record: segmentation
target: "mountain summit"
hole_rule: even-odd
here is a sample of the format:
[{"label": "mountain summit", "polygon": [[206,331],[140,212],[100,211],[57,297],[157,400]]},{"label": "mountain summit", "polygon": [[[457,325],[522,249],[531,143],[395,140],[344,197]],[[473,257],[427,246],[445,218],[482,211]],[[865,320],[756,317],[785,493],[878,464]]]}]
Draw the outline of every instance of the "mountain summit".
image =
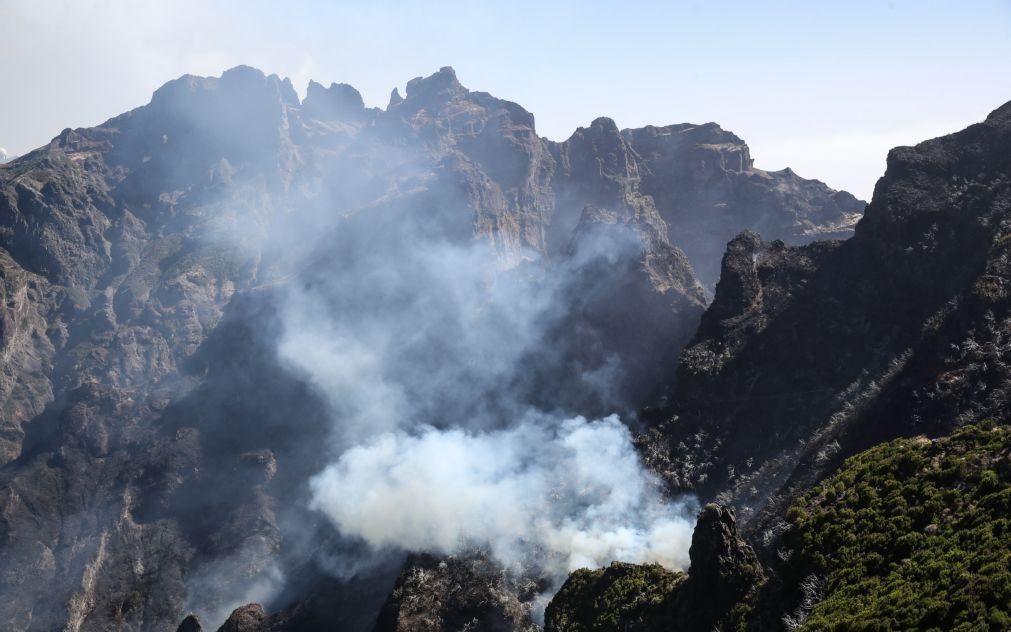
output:
[{"label": "mountain summit", "polygon": [[[744,229],[757,230],[780,245],[748,247],[777,252],[823,237],[847,237],[864,203],[792,173],[756,170],[744,141],[712,123],[622,130],[610,119],[599,118],[561,143],[538,137],[533,115],[514,103],[463,87],[451,68],[408,82],[404,97],[395,90],[386,109],[368,108],[351,85],[311,83],[302,101],[289,81],[242,65],[216,77],[184,76],[159,87],[148,104],[87,129],[66,129],[47,145],[0,166],[0,350],[2,354],[0,441],[0,625],[9,630],[173,629],[190,607],[221,620],[240,602],[276,595],[280,606],[323,589],[329,603],[347,605],[330,624],[357,630],[379,612],[400,568],[397,560],[372,561],[359,572],[331,569],[327,550],[353,548],[308,508],[309,481],[342,448],[405,417],[436,429],[457,418],[493,427],[536,410],[595,417],[621,411],[629,421],[670,394],[681,348],[695,335],[694,349],[725,333],[710,315],[695,334],[715,284],[725,243]],[[879,201],[854,242],[886,262],[888,245],[873,238],[873,228],[906,207]],[[932,152],[896,156],[889,178],[932,168]],[[735,312],[727,281],[721,281],[713,311]],[[915,303],[936,308],[940,285]],[[305,368],[328,348],[335,353],[311,372]],[[836,251],[836,246],[816,245],[796,252]],[[464,560],[444,575],[477,567]],[[298,335],[321,331],[309,344]]]}]

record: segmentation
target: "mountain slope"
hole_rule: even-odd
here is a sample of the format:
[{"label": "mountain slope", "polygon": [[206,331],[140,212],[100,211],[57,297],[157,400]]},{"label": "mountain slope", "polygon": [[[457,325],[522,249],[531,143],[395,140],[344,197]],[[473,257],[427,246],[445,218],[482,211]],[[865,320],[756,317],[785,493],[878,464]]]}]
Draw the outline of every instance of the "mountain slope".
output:
[{"label": "mountain slope", "polygon": [[[961,425],[989,418],[1006,423],[1011,384],[1007,368],[1009,256],[1011,215],[1011,103],[993,112],[985,121],[956,134],[891,151],[887,170],[852,240],[791,247],[746,232],[729,244],[715,298],[702,320],[699,331],[683,353],[678,390],[667,422],[653,433],[653,454],[675,488],[696,489],[736,505],[753,533],[772,527],[786,504],[852,454],[890,438],[920,434],[942,435]],[[754,517],[768,508],[761,521]]]},{"label": "mountain slope", "polygon": [[[921,630],[1005,629],[1011,621],[1011,587],[1008,504],[1011,497],[1010,438],[1008,427],[985,423],[958,428],[952,435],[932,441],[923,437],[888,442],[849,458],[837,472],[805,493],[788,511],[774,543],[779,554],[767,562],[769,578],[760,573],[746,590],[729,591],[723,581],[699,595],[687,595],[696,567],[696,556],[687,579],[650,566],[617,565],[603,571],[577,571],[548,606],[547,629],[559,632],[616,628],[648,630],[712,630],[712,620],[705,620],[713,594],[726,598],[715,630],[830,630],[871,628]],[[757,563],[751,555],[721,556],[722,567],[752,570]],[[703,517],[694,540],[705,540]]]},{"label": "mountain slope", "polygon": [[[1008,290],[1011,276],[1011,102],[960,133],[893,150],[872,201],[850,241],[791,246],[745,231],[728,244],[715,297],[683,355],[670,406],[655,413],[656,425],[642,437],[642,452],[675,490],[690,490],[735,506],[764,566],[764,577],[724,608],[716,629],[778,630],[897,629],[1005,629],[1011,611],[1006,506],[1008,475],[1011,317]],[[550,628],[560,630],[591,629],[633,611],[637,629],[714,629],[711,621],[696,627],[692,610],[675,609],[696,568],[694,561],[687,580],[667,586],[608,580],[609,571],[577,571],[548,608]],[[622,576],[635,578],[651,572],[649,567],[625,566]]]},{"label": "mountain slope", "polygon": [[[349,85],[311,86],[301,102],[289,81],[240,66],[216,78],[182,77],[158,89],[149,104],[89,129],[65,130],[48,145],[0,167],[0,268],[3,419],[0,437],[0,624],[11,630],[173,629],[190,603],[223,616],[238,602],[268,595],[280,573],[303,577],[282,589],[280,600],[294,600],[316,578],[332,571],[313,562],[339,538],[304,506],[306,479],[324,464],[332,437],[332,401],[277,352],[284,311],[300,288],[325,287],[336,277],[393,310],[401,299],[432,306],[411,282],[415,255],[446,248],[484,253],[467,263],[493,261],[500,280],[560,288],[557,307],[543,325],[558,353],[523,353],[505,377],[524,403],[588,412],[604,407],[633,411],[668,388],[678,350],[694,330],[707,296],[692,267],[713,268],[703,254],[696,265],[678,246],[680,203],[658,203],[665,171],[709,165],[693,183],[691,197],[706,200],[693,221],[720,226],[694,235],[747,229],[754,218],[706,212],[736,191],[725,182],[751,179],[769,202],[762,222],[784,227],[784,238],[806,240],[810,231],[836,230],[859,205],[848,198],[838,208],[808,200],[836,195],[819,183],[762,175],[743,162],[712,167],[709,148],[677,160],[664,157],[674,137],[655,138],[648,158],[636,134],[600,120],[561,145],[537,137],[532,115],[515,104],[461,86],[451,68],[410,82],[385,110],[369,109]],[[457,371],[433,376],[475,385],[466,402],[429,401],[462,413],[498,405],[490,395],[504,390],[494,370],[480,377],[447,361]],[[452,360],[466,342],[447,334],[403,352],[436,350]],[[389,294],[370,277],[392,260],[399,282]],[[392,586],[396,571],[382,566],[355,586]],[[358,315],[354,301],[336,302],[334,313]],[[602,397],[598,376],[608,376],[614,392]],[[590,376],[597,382],[569,389],[574,376]],[[822,216],[799,210],[820,205]]]}]

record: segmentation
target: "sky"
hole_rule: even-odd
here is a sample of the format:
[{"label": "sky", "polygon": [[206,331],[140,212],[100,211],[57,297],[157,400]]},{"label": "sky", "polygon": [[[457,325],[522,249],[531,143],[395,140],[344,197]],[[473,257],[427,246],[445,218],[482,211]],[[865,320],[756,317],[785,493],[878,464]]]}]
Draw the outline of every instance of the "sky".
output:
[{"label": "sky", "polygon": [[0,146],[14,156],[44,144],[66,127],[91,126],[149,101],[152,91],[182,74],[214,75],[241,63],[290,78],[302,94],[310,78],[322,83],[345,82],[359,88],[368,105],[386,107],[391,89],[451,64],[465,86],[517,102],[535,114],[539,134],[558,141],[600,116],[611,116],[620,127],[714,121],[747,140],[758,167],[773,170],[786,167],[867,199],[884,168],[887,149],[955,131],[980,120],[1011,97],[1011,0],[797,2],[712,0],[705,2],[582,1],[428,2],[407,0],[262,2],[63,0],[0,0]]}]

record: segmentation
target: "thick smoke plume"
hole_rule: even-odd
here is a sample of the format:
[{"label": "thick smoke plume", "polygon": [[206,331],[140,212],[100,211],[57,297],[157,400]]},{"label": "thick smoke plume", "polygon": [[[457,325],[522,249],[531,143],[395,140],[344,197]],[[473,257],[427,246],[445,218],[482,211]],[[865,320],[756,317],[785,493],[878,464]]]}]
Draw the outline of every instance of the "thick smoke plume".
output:
[{"label": "thick smoke plume", "polygon": [[[677,569],[686,564],[692,521],[690,502],[665,501],[657,481],[642,467],[626,426],[642,404],[614,385],[634,381],[645,369],[631,367],[615,340],[640,339],[653,333],[632,331],[619,315],[638,308],[627,287],[643,275],[644,244],[635,227],[617,223],[579,228],[562,252],[505,252],[494,231],[479,231],[472,199],[466,198],[454,174],[402,148],[401,135],[378,127],[360,133],[374,135],[330,162],[303,168],[326,174],[326,179],[296,178],[275,186],[286,191],[271,213],[247,222],[238,199],[258,210],[263,192],[257,179],[231,183],[227,206],[214,235],[252,253],[260,284],[247,302],[267,301],[271,315],[255,327],[281,363],[275,384],[295,376],[299,384],[249,416],[286,419],[284,424],[252,427],[277,454],[290,494],[278,510],[286,577],[301,575],[298,548],[342,580],[352,581],[406,552],[465,553],[479,550],[519,573],[562,579],[574,567],[607,565],[611,560],[656,561]],[[305,507],[325,517],[326,530],[306,525]],[[317,410],[330,419],[328,436],[319,439]],[[619,317],[593,320],[594,310],[603,303]],[[228,371],[221,379],[229,392],[244,393],[244,382],[233,386]],[[234,563],[236,578],[263,565]],[[283,604],[283,579],[266,597]],[[484,169],[511,172],[488,154]],[[286,398],[307,384],[311,397]],[[232,420],[230,399],[222,419]],[[202,120],[200,129],[218,129]]]},{"label": "thick smoke plume", "polygon": [[313,479],[314,505],[325,513],[343,533],[361,538],[377,549],[394,547],[451,554],[477,549],[486,550],[508,567],[522,569],[539,568],[557,577],[578,568],[603,566],[613,560],[659,562],[671,568],[684,568],[692,528],[683,505],[668,505],[659,497],[657,484],[642,468],[626,427],[614,416],[590,423],[581,417],[559,421],[539,416],[503,430],[475,434],[459,427],[442,431],[427,426],[412,434],[400,431],[386,434],[344,453],[339,460]]},{"label": "thick smoke plume", "polygon": [[628,429],[615,414],[592,422],[582,417],[584,402],[611,401],[610,383],[622,369],[620,358],[608,357],[594,366],[580,364],[564,354],[579,326],[571,299],[610,292],[609,284],[625,280],[608,276],[624,261],[641,257],[642,244],[632,230],[619,230],[605,239],[585,238],[568,256],[547,264],[536,260],[507,270],[483,241],[455,242],[410,228],[417,219],[406,214],[385,232],[348,223],[338,228],[337,244],[328,244],[328,255],[303,268],[304,282],[284,292],[280,355],[291,368],[306,378],[328,402],[335,421],[331,447],[333,462],[311,480],[311,506],[323,512],[344,536],[362,541],[378,552],[402,550],[450,554],[481,550],[517,571],[546,573],[558,581],[574,568],[603,566],[614,560],[661,563],[674,569],[686,566],[693,506],[663,500],[658,482],[642,467]]}]

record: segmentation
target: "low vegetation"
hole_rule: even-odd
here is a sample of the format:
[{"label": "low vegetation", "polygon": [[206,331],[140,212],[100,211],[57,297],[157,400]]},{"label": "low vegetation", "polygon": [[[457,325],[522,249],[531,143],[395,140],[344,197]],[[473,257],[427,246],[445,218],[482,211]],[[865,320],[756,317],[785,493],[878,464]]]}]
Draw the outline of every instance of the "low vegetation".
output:
[{"label": "low vegetation", "polygon": [[546,611],[549,631],[584,632],[611,630],[766,630],[841,631],[864,630],[995,631],[1011,629],[1011,428],[994,424],[968,426],[943,439],[911,438],[885,443],[851,458],[834,474],[797,501],[786,515],[789,527],[775,546],[779,555],[774,582],[759,582],[713,623],[692,615],[706,600],[686,589],[696,580],[652,566],[616,564],[607,569],[576,571]]},{"label": "low vegetation", "polygon": [[609,568],[591,570],[582,568],[571,574],[565,586],[548,606],[546,614],[546,632],[603,632],[615,630],[646,630],[659,629],[665,620],[667,600],[685,580],[685,574],[668,571],[657,564],[636,565],[614,562]]},{"label": "low vegetation", "polygon": [[925,438],[905,439],[883,444],[849,459],[839,472],[804,496],[787,514],[792,528],[786,539],[793,553],[788,566],[797,583],[814,581],[823,584],[824,596],[803,620],[793,621],[805,630],[1008,630],[1011,623],[1011,428],[992,425],[969,426],[946,438],[932,441]]}]

